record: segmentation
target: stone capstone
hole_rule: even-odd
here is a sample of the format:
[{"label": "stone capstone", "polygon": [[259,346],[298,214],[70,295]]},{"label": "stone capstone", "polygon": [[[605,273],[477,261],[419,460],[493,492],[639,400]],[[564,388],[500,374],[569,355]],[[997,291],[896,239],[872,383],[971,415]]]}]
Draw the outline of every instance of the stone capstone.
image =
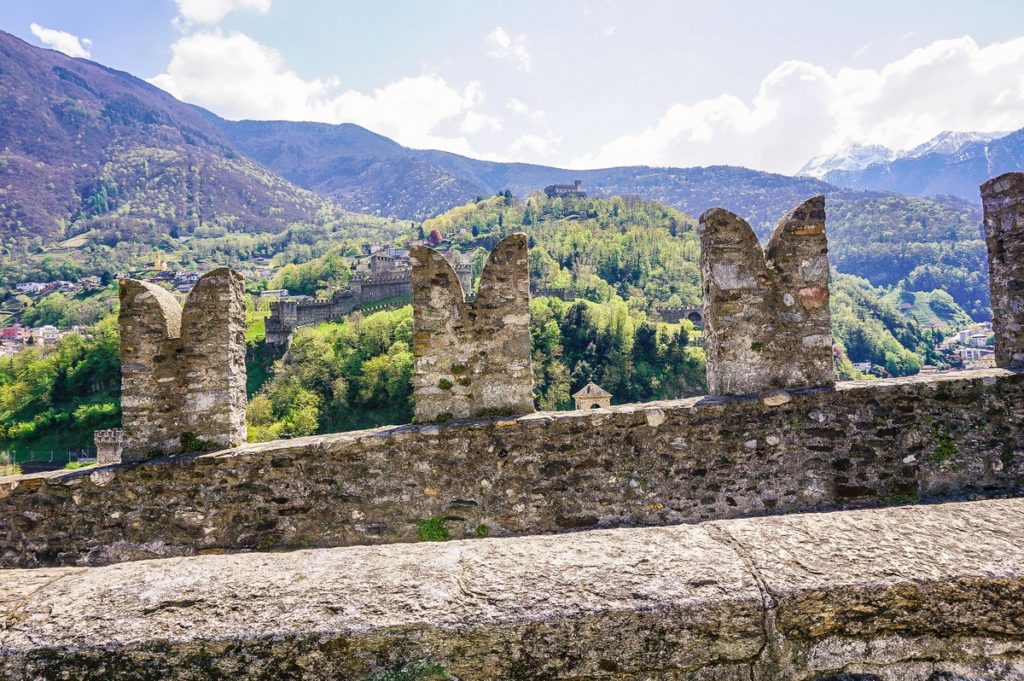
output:
[{"label": "stone capstone", "polygon": [[534,411],[529,304],[529,282],[527,240],[525,234],[513,234],[500,241],[489,256],[481,274],[476,300],[467,301],[456,272],[441,254],[422,245],[411,248],[415,363],[413,381],[416,420],[422,422],[488,416],[528,413]]},{"label": "stone capstone", "polygon": [[240,445],[246,440],[245,306],[242,276],[226,268],[218,268],[202,276],[187,297],[184,311],[170,292],[149,282],[127,279],[121,281],[119,322],[120,332],[122,431],[122,458],[128,462],[181,451],[183,438],[222,447]]},{"label": "stone capstone", "polygon": [[781,389],[830,386],[835,382],[829,307],[829,270],[825,229],[825,198],[820,196],[809,199],[788,213],[775,228],[764,251],[746,220],[720,207],[705,212],[700,219],[701,243],[701,267],[704,305],[704,344],[707,355],[707,379],[711,394],[742,394]]},{"label": "stone capstone", "polygon": [[0,677],[7,679],[179,678],[312,679],[456,678],[463,681],[602,678],[790,681],[857,680],[1020,679],[1024,668],[1024,500],[988,501],[711,522],[693,526],[592,531],[569,535],[168,559],[104,567],[4,571],[0,602]]}]

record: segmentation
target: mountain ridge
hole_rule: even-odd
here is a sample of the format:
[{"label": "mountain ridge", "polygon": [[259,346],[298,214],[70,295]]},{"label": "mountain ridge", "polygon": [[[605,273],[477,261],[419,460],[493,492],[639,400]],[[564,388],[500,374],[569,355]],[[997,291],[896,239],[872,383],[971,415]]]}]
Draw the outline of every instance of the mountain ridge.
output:
[{"label": "mountain ridge", "polygon": [[95,229],[120,231],[123,237],[150,239],[174,229],[187,230],[204,223],[234,223],[243,230],[262,231],[277,228],[281,219],[310,219],[324,204],[325,200],[280,178],[235,151],[201,108],[180,102],[158,88],[130,74],[88,60],[71,58],[57,51],[38,48],[0,30],[0,182],[5,187],[0,195],[0,235],[12,238],[63,238]]}]

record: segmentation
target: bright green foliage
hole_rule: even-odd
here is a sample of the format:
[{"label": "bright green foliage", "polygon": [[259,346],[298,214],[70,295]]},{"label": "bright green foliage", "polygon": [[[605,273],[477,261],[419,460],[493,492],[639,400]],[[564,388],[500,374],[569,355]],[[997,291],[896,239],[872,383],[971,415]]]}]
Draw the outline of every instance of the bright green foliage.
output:
[{"label": "bright green foliage", "polygon": [[645,308],[655,301],[677,305],[699,305],[699,240],[693,219],[660,203],[620,198],[596,199],[549,198],[535,193],[522,203],[514,203],[503,194],[480,202],[456,208],[423,224],[426,230],[438,229],[461,252],[474,252],[474,274],[478,276],[489,250],[503,237],[517,231],[525,231],[530,237],[530,278],[537,288],[562,291],[566,297],[580,297],[596,302],[608,302],[616,295],[628,301],[632,308]]},{"label": "bright green foliage", "polygon": [[84,463],[77,461],[69,461],[64,467],[65,470],[74,470],[94,465],[95,464],[89,463]]},{"label": "bright green foliage", "polygon": [[417,533],[420,541],[428,541],[441,542],[450,540],[450,535],[444,523],[444,519],[440,517],[432,517],[432,518],[421,520],[417,522]]},{"label": "bright green foliage", "polygon": [[572,407],[571,393],[594,381],[613,394],[615,403],[643,401],[703,393],[705,389],[704,355],[702,349],[688,346],[693,327],[688,321],[679,325],[655,324],[646,321],[642,313],[631,312],[619,298],[603,305],[583,301],[567,302],[552,298],[539,298],[531,301],[531,326],[534,354],[534,367],[537,383],[538,406],[543,409],[564,409]]},{"label": "bright green foliage", "polygon": [[117,292],[115,287],[109,287],[99,291],[80,294],[70,299],[60,292],[52,293],[26,308],[20,322],[32,328],[49,324],[62,328],[66,328],[77,325],[89,325],[95,323],[115,310]]},{"label": "bright green foliage", "polygon": [[909,320],[892,304],[880,298],[879,292],[862,279],[846,275],[833,276],[831,287],[832,326],[835,339],[852,362],[869,362],[884,369],[893,376],[913,375],[926,362],[937,365],[940,361],[934,345],[940,333],[924,329],[913,320]]},{"label": "bright green foliage", "polygon": [[69,447],[85,447],[91,444],[93,430],[119,426],[120,420],[118,334],[116,317],[111,315],[92,327],[87,335],[68,334],[54,347],[41,348],[29,347],[12,356],[0,357],[0,449],[9,449],[17,456],[36,449],[51,449],[61,451]]},{"label": "bright green foliage", "polygon": [[348,283],[350,268],[335,249],[322,256],[301,264],[288,264],[278,270],[270,284],[270,288],[284,288],[294,295],[317,295],[324,297],[344,287]]},{"label": "bright green foliage", "polygon": [[312,328],[298,329],[286,358],[275,363],[273,376],[262,392],[250,401],[248,416],[250,440],[259,441],[274,439],[286,434],[294,436],[353,429],[378,425],[409,422],[412,416],[411,383],[413,357],[410,350],[412,339],[412,308],[406,307],[395,311],[380,311],[367,316],[353,315],[341,323],[331,323]]}]

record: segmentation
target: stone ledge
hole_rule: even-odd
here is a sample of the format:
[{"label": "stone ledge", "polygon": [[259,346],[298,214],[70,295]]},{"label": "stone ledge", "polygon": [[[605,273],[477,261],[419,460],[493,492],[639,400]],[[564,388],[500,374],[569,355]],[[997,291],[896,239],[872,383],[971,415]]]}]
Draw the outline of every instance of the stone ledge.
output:
[{"label": "stone ledge", "polygon": [[884,681],[948,678],[1019,678],[1024,672],[1024,500],[989,501],[712,522],[690,526],[592,531],[560,536],[167,559],[85,569],[8,570],[1,573],[0,677],[85,679],[116,672],[120,678],[360,678],[416,660],[435,661],[460,680],[612,677],[622,679],[826,679],[837,674],[873,674]]}]

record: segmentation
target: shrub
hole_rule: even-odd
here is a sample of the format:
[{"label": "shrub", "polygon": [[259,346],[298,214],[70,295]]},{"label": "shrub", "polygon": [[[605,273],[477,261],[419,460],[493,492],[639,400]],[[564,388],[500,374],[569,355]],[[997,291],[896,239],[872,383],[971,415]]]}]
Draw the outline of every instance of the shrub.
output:
[{"label": "shrub", "polygon": [[444,523],[444,519],[440,517],[432,517],[432,518],[421,520],[417,522],[417,531],[420,541],[431,541],[440,542],[449,540],[450,535]]}]

